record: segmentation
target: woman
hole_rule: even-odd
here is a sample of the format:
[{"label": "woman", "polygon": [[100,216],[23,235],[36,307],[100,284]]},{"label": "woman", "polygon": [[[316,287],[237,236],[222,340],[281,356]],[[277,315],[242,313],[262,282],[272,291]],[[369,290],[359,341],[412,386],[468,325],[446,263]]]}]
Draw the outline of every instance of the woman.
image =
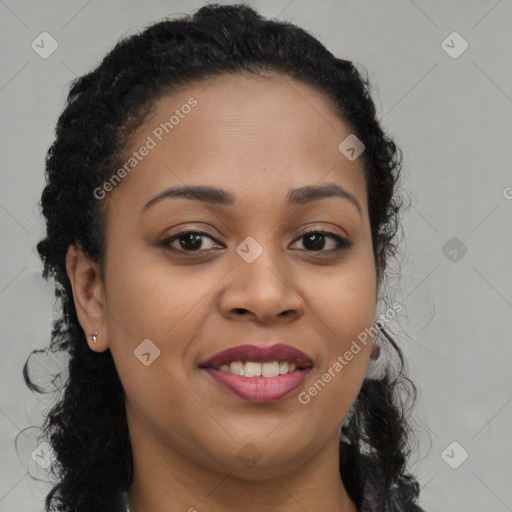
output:
[{"label": "woman", "polygon": [[[97,512],[134,510],[140,512],[256,510],[418,511],[419,483],[406,471],[410,432],[404,398],[398,393],[407,383],[414,402],[415,387],[404,374],[402,353],[384,327],[402,306],[394,303],[375,321],[388,261],[395,254],[400,204],[397,192],[401,152],[380,128],[368,86],[350,61],[337,59],[306,31],[287,23],[267,20],[245,5],[207,5],[190,17],[161,21],[119,42],[96,69],[74,81],[47,157],[47,184],[40,199],[48,233],[37,246],[45,267],[43,277],[53,276],[63,313],[54,323],[51,348],[69,353],[69,375],[62,398],[49,413],[43,428],[54,451],[57,482],[45,501],[47,510]],[[383,356],[396,353],[399,369]],[[30,380],[26,363],[24,376],[31,389],[40,389]]]}]

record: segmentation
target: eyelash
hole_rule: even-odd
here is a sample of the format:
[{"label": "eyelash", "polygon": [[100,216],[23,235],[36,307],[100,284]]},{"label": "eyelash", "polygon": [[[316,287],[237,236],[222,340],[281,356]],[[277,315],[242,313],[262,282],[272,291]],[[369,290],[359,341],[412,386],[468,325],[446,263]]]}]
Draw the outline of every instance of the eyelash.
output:
[{"label": "eyelash", "polygon": [[[337,242],[337,246],[335,249],[314,251],[308,251],[304,248],[305,252],[316,253],[333,254],[348,249],[354,245],[354,243],[329,231],[322,229],[313,229],[304,233],[294,241],[294,243],[305,237],[306,237],[312,234],[320,234]],[[187,254],[188,253],[197,253],[199,254],[208,250],[187,251],[170,246],[176,240],[186,235],[193,234],[207,237],[216,243],[218,243],[211,235],[205,232],[193,230],[194,229],[183,229],[174,235],[164,240],[160,243],[161,247],[175,252]]]}]

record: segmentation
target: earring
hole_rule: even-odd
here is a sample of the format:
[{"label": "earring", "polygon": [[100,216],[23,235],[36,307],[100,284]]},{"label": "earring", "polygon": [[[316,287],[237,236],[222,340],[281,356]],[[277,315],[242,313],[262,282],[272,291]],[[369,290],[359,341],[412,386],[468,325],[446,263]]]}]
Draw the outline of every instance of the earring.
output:
[{"label": "earring", "polygon": [[95,343],[97,342],[97,338],[98,332],[97,330],[94,334],[89,336],[89,340],[90,338],[94,344]]}]

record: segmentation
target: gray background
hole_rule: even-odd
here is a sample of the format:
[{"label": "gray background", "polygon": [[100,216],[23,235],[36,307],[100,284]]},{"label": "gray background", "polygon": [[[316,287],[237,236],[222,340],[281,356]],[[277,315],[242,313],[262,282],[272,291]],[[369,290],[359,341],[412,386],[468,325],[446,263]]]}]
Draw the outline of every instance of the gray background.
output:
[{"label": "gray background", "polygon": [[[512,177],[509,153],[512,137],[512,77],[511,36],[512,6],[510,0],[426,2],[408,0],[376,1],[329,1],[281,0],[249,2],[264,15],[290,20],[313,32],[334,53],[364,66],[374,84],[373,93],[383,124],[404,152],[404,185],[412,204],[403,217],[404,232],[402,278],[395,297],[405,305],[400,324],[405,334],[399,340],[408,358],[410,374],[420,389],[416,408],[419,448],[411,459],[411,469],[418,477],[422,488],[421,505],[428,511],[494,512],[512,510],[511,455],[512,386],[510,377],[512,312],[512,227]],[[45,402],[26,388],[20,371],[30,350],[48,345],[53,304],[53,286],[40,278],[41,264],[34,247],[44,232],[37,205],[44,182],[44,155],[52,141],[55,124],[62,109],[69,81],[95,66],[122,35],[132,33],[163,16],[188,13],[205,3],[198,1],[56,1],[36,2],[0,0],[1,68],[0,72],[1,148],[0,226],[2,239],[0,254],[0,340],[2,352],[0,363],[0,512],[41,511],[47,484],[33,481],[27,472],[38,473],[29,454],[38,446],[31,430],[20,436],[17,455],[13,441],[20,429],[40,423]],[[44,60],[30,45],[45,30],[59,43],[56,51]],[[450,36],[455,30],[470,46],[459,56],[462,40]]]}]

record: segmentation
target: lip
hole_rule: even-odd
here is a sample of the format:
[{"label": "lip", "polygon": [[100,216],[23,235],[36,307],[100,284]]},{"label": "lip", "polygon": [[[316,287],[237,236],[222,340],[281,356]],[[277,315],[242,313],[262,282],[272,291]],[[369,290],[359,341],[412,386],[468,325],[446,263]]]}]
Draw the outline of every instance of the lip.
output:
[{"label": "lip", "polygon": [[273,377],[248,377],[236,375],[226,371],[222,371],[211,368],[203,368],[222,388],[243,399],[253,402],[272,402],[283,399],[302,385],[307,376],[311,372],[311,368],[296,371],[286,374]]},{"label": "lip", "polygon": [[[205,362],[199,365],[200,367],[210,369],[217,369],[222,365],[237,361],[244,362],[250,361],[255,362],[283,361],[294,362],[297,369],[304,369],[313,367],[312,358],[303,352],[295,348],[285,344],[276,344],[269,347],[260,347],[250,344],[246,344],[227,349],[216,354]],[[248,377],[252,379],[257,377]]]},{"label": "lip", "polygon": [[[271,402],[283,399],[301,386],[313,367],[312,358],[303,352],[291,346],[284,344],[276,344],[269,347],[261,347],[249,344],[229,348],[218,353],[199,366],[204,370],[224,389],[239,397],[252,402]],[[233,374],[228,371],[219,370],[220,366],[239,361],[244,363],[249,361],[262,363],[273,361],[295,363],[296,371],[274,377],[247,377]]]}]

